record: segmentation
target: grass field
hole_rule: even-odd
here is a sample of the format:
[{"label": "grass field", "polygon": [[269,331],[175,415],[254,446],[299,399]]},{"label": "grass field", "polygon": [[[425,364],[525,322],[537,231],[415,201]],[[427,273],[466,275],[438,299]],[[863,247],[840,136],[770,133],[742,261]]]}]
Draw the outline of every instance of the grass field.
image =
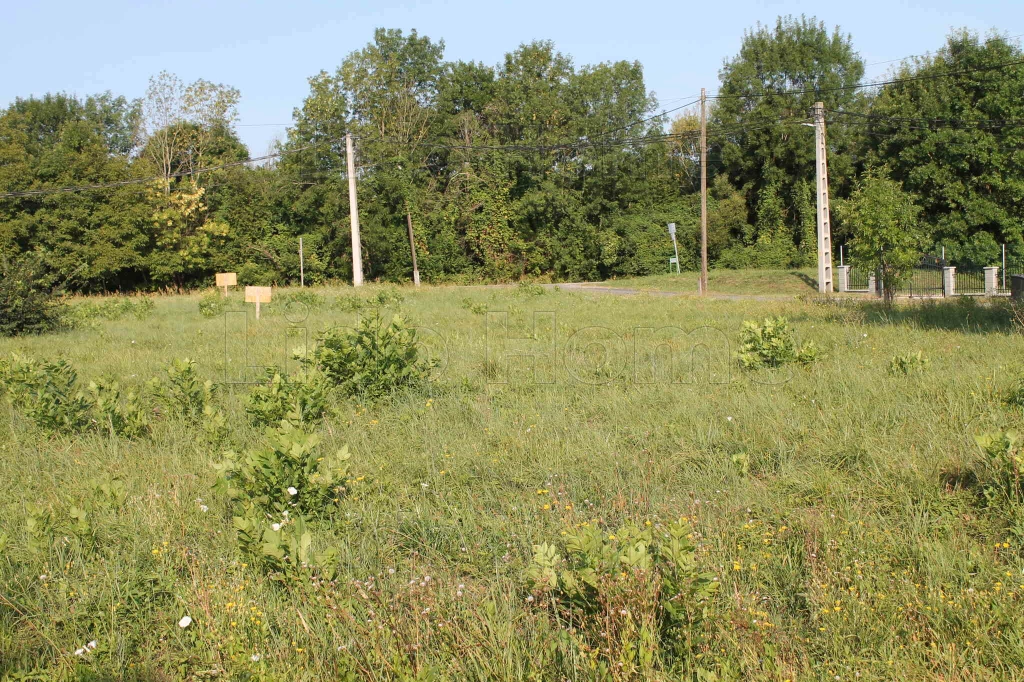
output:
[{"label": "grass field", "polygon": [[[572,680],[1003,680],[1024,678],[1024,524],[1018,507],[981,497],[985,461],[974,434],[1022,429],[1022,414],[1003,400],[1016,384],[1024,338],[1012,328],[1006,309],[969,301],[899,306],[893,311],[857,302],[699,300],[516,288],[403,290],[380,313],[406,315],[440,363],[427,386],[363,404],[333,396],[329,416],[316,426],[325,453],[347,445],[352,454],[344,493],[335,509],[309,522],[313,550],[337,549],[337,563],[274,575],[239,550],[229,498],[215,483],[223,451],[262,448],[268,436],[246,418],[248,365],[288,364],[288,351],[326,327],[353,324],[358,314],[336,301],[377,296],[381,288],[316,290],[327,302],[306,311],[269,304],[262,320],[200,316],[197,296],[160,297],[148,318],[105,320],[52,336],[1,340],[0,353],[69,361],[84,384],[105,374],[138,391],[173,358],[194,358],[201,376],[223,384],[213,403],[227,418],[227,441],[214,447],[201,420],[156,415],[151,434],[129,439],[98,431],[51,434],[6,403],[0,410],[0,679],[73,680],[261,679]],[[732,359],[743,322],[785,314],[800,341],[814,341],[821,355],[813,364],[745,372]],[[594,578],[589,600],[568,601],[538,584],[533,546],[547,544],[560,556],[582,538],[617,567]],[[679,519],[694,562],[671,606],[675,625],[666,625],[666,585],[644,558],[630,560],[638,536],[659,544]],[[682,359],[673,377],[647,372],[645,351],[655,347],[644,327],[708,329],[666,342]],[[525,337],[538,319],[538,340],[505,342],[490,311],[507,311],[510,337]],[[921,351],[929,363],[919,371],[893,373],[891,360]],[[502,352],[547,353],[553,338],[557,356],[528,361]],[[690,348],[699,339],[694,374],[687,373]],[[796,273],[784,289],[810,291]]]}]

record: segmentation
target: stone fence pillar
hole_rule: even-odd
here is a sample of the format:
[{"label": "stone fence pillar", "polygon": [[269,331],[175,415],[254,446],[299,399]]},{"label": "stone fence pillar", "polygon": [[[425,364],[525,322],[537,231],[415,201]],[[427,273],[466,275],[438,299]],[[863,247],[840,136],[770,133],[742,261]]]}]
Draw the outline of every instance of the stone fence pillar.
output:
[{"label": "stone fence pillar", "polygon": [[883,292],[882,292],[879,280],[874,272],[868,273],[868,283],[867,287],[870,294],[881,296]]},{"label": "stone fence pillar", "polygon": [[943,296],[951,296],[955,295],[955,274],[956,268],[951,266],[942,267]]},{"label": "stone fence pillar", "polygon": [[835,268],[837,276],[836,283],[838,292],[849,292],[849,276],[850,266],[842,265]]},{"label": "stone fence pillar", "polygon": [[998,275],[999,267],[997,266],[984,267],[984,282],[985,296],[995,296],[998,292]]}]

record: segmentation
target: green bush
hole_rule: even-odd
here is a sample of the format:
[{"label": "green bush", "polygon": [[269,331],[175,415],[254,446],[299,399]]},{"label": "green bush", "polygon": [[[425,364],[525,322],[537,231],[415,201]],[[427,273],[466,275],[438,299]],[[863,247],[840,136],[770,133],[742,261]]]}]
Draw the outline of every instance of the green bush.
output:
[{"label": "green bush", "polygon": [[332,551],[317,553],[311,551],[311,534],[307,527],[310,519],[326,514],[344,495],[350,457],[347,446],[332,455],[324,457],[319,448],[319,434],[305,432],[298,426],[284,419],[277,428],[268,428],[269,447],[250,451],[240,458],[229,452],[221,463],[216,466],[220,473],[216,487],[227,493],[235,509],[233,520],[241,552],[272,577],[282,579],[307,572],[316,567],[321,571],[333,565],[337,554]]},{"label": "green bush", "polygon": [[155,377],[148,383],[152,393],[164,406],[169,414],[176,413],[193,421],[203,415],[205,409],[211,402],[217,389],[210,380],[201,381],[197,374],[195,361],[188,358],[174,360],[165,367],[166,379]]},{"label": "green bush", "polygon": [[761,326],[753,321],[744,321],[741,335],[741,345],[737,357],[742,367],[753,370],[765,367],[774,368],[790,363],[808,364],[817,360],[818,350],[811,341],[797,347],[786,318],[785,317],[765,318]]},{"label": "green bush", "polygon": [[317,372],[309,371],[297,377],[289,377],[272,369],[267,371],[267,382],[254,388],[249,396],[246,412],[252,422],[257,425],[269,425],[278,423],[287,416],[291,415],[294,420],[303,423],[312,423],[321,419],[327,410],[328,404],[329,386],[322,375]]},{"label": "green bush", "polygon": [[908,375],[913,372],[919,373],[924,371],[927,367],[930,361],[923,354],[922,350],[902,356],[894,356],[890,362],[889,369],[890,374],[899,375]]},{"label": "green bush", "polygon": [[200,313],[203,317],[210,318],[216,317],[224,313],[227,303],[227,298],[222,295],[219,291],[212,291],[203,295],[198,302],[198,308]]},{"label": "green bush", "polygon": [[2,277],[0,277],[0,336],[13,336],[46,333],[59,327],[66,307],[63,302],[47,284],[41,261],[35,256],[27,255],[16,259],[2,261]]},{"label": "green bush", "polygon": [[299,289],[294,291],[285,292],[278,297],[278,301],[282,304],[295,303],[303,304],[312,310],[318,310],[325,305],[326,299],[321,295],[306,289]]},{"label": "green bush", "polygon": [[65,319],[73,326],[85,326],[97,320],[104,320],[113,321],[131,317],[138,320],[146,319],[155,310],[155,302],[149,298],[139,298],[134,300],[128,297],[113,297],[98,302],[87,301],[69,306],[66,311]]},{"label": "green bush", "polygon": [[89,383],[89,390],[101,428],[105,427],[113,434],[134,438],[144,435],[150,431],[149,412],[135,393],[130,392],[125,395],[123,401],[119,384],[115,381],[107,379],[98,379]]},{"label": "green bush", "polygon": [[623,673],[618,679],[632,679],[638,675],[649,675],[668,659],[687,654],[677,649],[692,631],[718,587],[716,575],[699,570],[690,525],[680,520],[664,528],[627,523],[608,535],[596,524],[584,524],[583,528],[565,533],[559,544],[535,544],[533,561],[527,571],[536,606],[554,611],[559,622],[579,643],[581,649],[594,652],[606,667]]},{"label": "green bush", "polygon": [[387,326],[377,312],[363,318],[354,329],[330,330],[323,335],[313,353],[313,361],[331,384],[338,386],[346,396],[375,399],[400,389],[416,387],[426,382],[433,364],[421,355],[415,330],[407,327],[401,317],[395,315]]},{"label": "green bush", "polygon": [[65,432],[76,432],[84,430],[92,423],[91,414],[95,403],[78,387],[76,370],[64,360],[42,363],[12,354],[11,358],[0,363],[0,384],[10,403],[19,409],[39,427],[47,430]]},{"label": "green bush", "polygon": [[1024,498],[1024,487],[1022,487],[1022,474],[1024,474],[1024,452],[1019,435],[1013,431],[988,433],[975,436],[975,440],[985,456],[980,465],[977,475],[983,494],[988,505],[1007,512],[1016,513],[1020,512]]}]

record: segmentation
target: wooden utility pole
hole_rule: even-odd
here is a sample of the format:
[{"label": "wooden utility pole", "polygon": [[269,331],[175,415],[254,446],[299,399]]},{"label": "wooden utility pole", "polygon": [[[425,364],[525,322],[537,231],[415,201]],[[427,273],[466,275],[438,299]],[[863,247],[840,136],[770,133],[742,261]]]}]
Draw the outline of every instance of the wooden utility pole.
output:
[{"label": "wooden utility pole", "polygon": [[300,287],[304,287],[304,262],[303,243],[303,239],[300,235],[299,242],[300,271]]},{"label": "wooden utility pole", "polygon": [[407,212],[406,211],[408,234],[410,245],[412,261],[413,277],[414,285],[418,287],[420,284],[420,277],[418,269],[415,241],[410,207],[407,202],[406,206]]},{"label": "wooden utility pole", "polygon": [[356,176],[354,158],[354,149],[351,134],[346,133],[346,149],[349,191],[352,254],[353,286],[361,286],[363,282],[359,218],[357,202]]},{"label": "wooden utility pole", "polygon": [[816,102],[813,109],[815,133],[816,155],[817,231],[818,249],[818,285],[819,293],[831,293],[833,289],[832,260],[830,228],[830,213],[826,138],[824,108],[823,102]]},{"label": "wooden utility pole", "polygon": [[706,91],[703,87],[701,91],[700,132],[700,168],[701,176],[700,180],[701,186],[701,267],[699,288],[701,295],[706,295],[708,288],[708,264],[707,241],[707,148],[706,125]]}]

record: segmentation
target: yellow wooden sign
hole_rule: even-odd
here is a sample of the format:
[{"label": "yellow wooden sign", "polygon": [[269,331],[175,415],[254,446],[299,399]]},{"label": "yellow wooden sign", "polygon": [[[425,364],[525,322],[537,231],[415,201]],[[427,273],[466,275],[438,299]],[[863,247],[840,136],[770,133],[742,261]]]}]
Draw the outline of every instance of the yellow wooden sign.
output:
[{"label": "yellow wooden sign", "polygon": [[261,303],[270,303],[272,296],[272,288],[268,286],[246,286],[245,291],[245,303],[255,303],[256,307],[256,319],[260,319],[260,307]]},{"label": "yellow wooden sign", "polygon": [[245,286],[245,302],[250,303],[270,303],[272,296],[272,287],[266,286]]},{"label": "yellow wooden sign", "polygon": [[230,273],[218,273],[215,275],[216,279],[216,286],[219,287],[237,286],[237,274],[232,272]]}]

